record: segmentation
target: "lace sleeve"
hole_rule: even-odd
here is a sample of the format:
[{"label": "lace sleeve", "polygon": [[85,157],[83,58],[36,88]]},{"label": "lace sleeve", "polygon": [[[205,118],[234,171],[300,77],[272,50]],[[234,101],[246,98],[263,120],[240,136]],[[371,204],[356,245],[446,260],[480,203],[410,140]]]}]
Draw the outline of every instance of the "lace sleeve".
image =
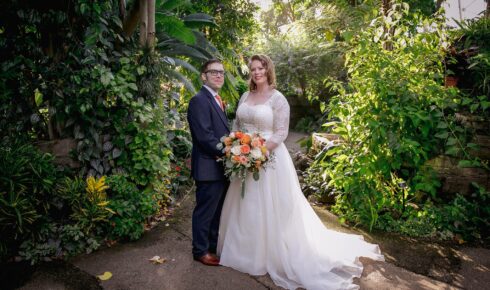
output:
[{"label": "lace sleeve", "polygon": [[279,92],[278,93],[272,101],[273,115],[273,134],[267,142],[270,142],[274,144],[269,144],[269,148],[272,149],[276,147],[281,143],[284,142],[288,135],[289,124],[290,114],[290,108],[288,103],[285,97]]},{"label": "lace sleeve", "polygon": [[[240,123],[238,118],[238,114],[236,112],[235,117],[235,118],[232,123],[232,132],[240,130]],[[247,97],[249,92],[248,91],[243,94],[242,95],[237,106],[236,111],[237,112],[240,105],[245,101]]]}]

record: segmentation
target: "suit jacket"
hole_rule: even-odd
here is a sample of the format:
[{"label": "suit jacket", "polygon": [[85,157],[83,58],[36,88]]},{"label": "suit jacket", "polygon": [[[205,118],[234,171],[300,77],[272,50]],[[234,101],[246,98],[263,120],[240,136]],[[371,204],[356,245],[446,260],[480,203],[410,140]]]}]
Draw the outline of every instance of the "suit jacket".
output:
[{"label": "suit jacket", "polygon": [[200,91],[191,99],[188,108],[187,117],[190,128],[192,139],[191,174],[195,181],[210,181],[227,179],[224,175],[224,168],[221,162],[216,162],[216,157],[223,157],[223,152],[215,147],[220,141],[221,137],[230,133],[227,117],[223,111],[219,106],[210,92],[206,88],[202,87]]}]

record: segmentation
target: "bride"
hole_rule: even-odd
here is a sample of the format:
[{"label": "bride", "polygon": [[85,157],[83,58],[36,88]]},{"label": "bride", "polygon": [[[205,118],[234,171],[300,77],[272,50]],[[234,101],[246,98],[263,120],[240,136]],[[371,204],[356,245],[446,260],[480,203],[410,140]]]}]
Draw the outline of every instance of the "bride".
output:
[{"label": "bride", "polygon": [[241,181],[237,179],[232,180],[225,199],[221,217],[218,246],[221,264],[252,275],[264,275],[268,273],[276,285],[288,289],[295,289],[300,287],[308,289],[359,289],[357,285],[353,284],[353,277],[361,276],[363,267],[358,258],[362,256],[378,260],[384,260],[378,246],[365,242],[361,236],[340,233],[326,228],[311,207],[301,191],[296,172],[290,156],[283,142],[287,138],[289,122],[289,106],[284,96],[275,89],[275,75],[273,63],[269,57],[264,55],[253,55],[249,66],[251,75],[249,92],[244,93],[240,99],[232,131],[258,132],[267,140],[266,145],[270,152],[274,152],[275,160],[265,170],[261,170],[259,180],[255,181],[251,175],[247,175],[244,198],[241,197]]}]

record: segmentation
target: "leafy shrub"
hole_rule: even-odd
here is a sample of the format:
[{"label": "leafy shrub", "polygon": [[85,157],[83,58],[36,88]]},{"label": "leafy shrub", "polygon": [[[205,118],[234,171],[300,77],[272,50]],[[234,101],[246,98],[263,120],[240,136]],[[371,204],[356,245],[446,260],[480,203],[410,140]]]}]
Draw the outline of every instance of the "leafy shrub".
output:
[{"label": "leafy shrub", "polygon": [[110,217],[110,235],[114,238],[128,238],[132,240],[138,239],[144,232],[144,225],[147,219],[157,211],[158,205],[151,190],[140,191],[134,183],[130,182],[126,176],[120,175],[112,175],[106,180],[109,187],[110,202],[109,206],[114,213]]},{"label": "leafy shrub", "polygon": [[487,242],[490,237],[489,227],[490,213],[490,207],[488,202],[490,195],[484,188],[476,184],[474,184],[476,190],[470,196],[464,196],[459,194],[452,200],[445,204],[436,204],[430,201],[426,202],[420,209],[410,207],[406,210],[401,218],[396,219],[388,214],[380,215],[380,228],[389,231],[396,231],[410,236],[436,238],[445,240],[452,239],[458,242],[473,241],[475,240]]},{"label": "leafy shrub", "polygon": [[108,221],[110,214],[113,213],[109,206],[109,201],[105,192],[108,188],[105,182],[105,175],[99,179],[95,179],[94,177],[88,177],[86,181],[86,192],[82,195],[80,200],[72,205],[72,211],[71,218],[82,230],[86,235],[90,235],[91,233],[100,234],[103,232],[103,227]]},{"label": "leafy shrub", "polygon": [[9,254],[4,250],[9,250],[15,252],[20,242],[27,236],[37,234],[38,230],[37,225],[43,222],[44,216],[48,215],[49,211],[52,206],[53,194],[53,189],[59,174],[55,166],[52,162],[53,157],[51,155],[42,153],[29,143],[25,143],[25,140],[4,138],[1,142],[0,151],[0,193],[0,234],[2,238],[0,242],[4,251],[1,256]]},{"label": "leafy shrub", "polygon": [[490,193],[483,187],[473,183],[475,190],[470,196],[457,195],[451,202],[438,208],[430,207],[426,210],[431,214],[437,218],[435,223],[441,230],[445,230],[453,234],[458,235],[465,240],[483,240],[487,242],[490,237]]},{"label": "leafy shrub", "polygon": [[100,237],[86,235],[78,225],[69,224],[63,225],[52,222],[42,224],[40,231],[37,235],[23,241],[20,247],[19,256],[26,260],[31,262],[31,264],[35,264],[41,261],[48,261],[54,258],[63,258],[73,256],[82,253],[89,253],[100,247]]},{"label": "leafy shrub", "polygon": [[114,143],[118,148],[126,148],[122,153],[121,157],[116,160],[116,166],[122,168],[124,173],[128,174],[132,181],[141,186],[146,186],[152,182],[158,175],[164,174],[169,171],[171,153],[170,146],[166,139],[165,108],[161,102],[156,106],[142,105],[135,113],[136,120],[127,122],[123,119],[116,121],[116,128],[119,134]]},{"label": "leafy shrub", "polygon": [[316,132],[319,130],[321,118],[309,116],[305,116],[300,119],[295,126],[295,130],[301,132],[309,133]]},{"label": "leafy shrub", "polygon": [[463,65],[463,69],[453,68],[455,75],[462,75],[463,80],[463,84],[462,88],[469,90],[473,96],[486,96],[485,102],[487,109],[490,105],[490,42],[490,19],[486,17],[480,17],[482,18],[469,20],[459,23],[460,29],[455,32],[456,38],[454,45],[455,53],[458,53],[457,61],[458,65]]},{"label": "leafy shrub", "polygon": [[[324,167],[329,180],[328,185],[336,188],[339,192],[334,210],[348,220],[366,225],[370,228],[381,227],[379,216],[388,214],[396,219],[402,216],[409,200],[421,202],[429,198],[437,200],[436,194],[439,182],[424,166],[428,159],[438,154],[447,146],[446,154],[457,155],[461,152],[461,144],[465,143],[465,130],[452,121],[452,113],[457,106],[453,101],[457,91],[442,87],[443,64],[440,46],[447,38],[442,17],[425,18],[416,14],[409,14],[407,5],[395,4],[388,17],[380,16],[352,42],[353,48],[345,55],[350,81],[347,88],[334,84],[339,93],[330,104],[330,118],[338,120],[325,125],[333,127],[333,132],[340,135],[344,142],[319,155],[316,162]],[[419,27],[421,22],[427,29]]]}]

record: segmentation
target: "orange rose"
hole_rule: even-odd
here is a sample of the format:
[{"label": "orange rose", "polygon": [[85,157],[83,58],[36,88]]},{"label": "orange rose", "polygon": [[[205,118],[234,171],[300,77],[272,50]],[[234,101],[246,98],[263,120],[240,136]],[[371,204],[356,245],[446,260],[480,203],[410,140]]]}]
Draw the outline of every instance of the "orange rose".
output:
[{"label": "orange rose", "polygon": [[235,137],[239,139],[241,139],[243,135],[243,132],[239,131],[235,132]]},{"label": "orange rose", "polygon": [[236,156],[236,155],[232,157],[232,162],[235,163],[239,163],[240,161],[240,156]]},{"label": "orange rose", "polygon": [[251,150],[249,145],[245,144],[241,146],[240,149],[241,153],[246,154],[250,153],[250,149]]},{"label": "orange rose", "polygon": [[260,167],[262,162],[260,160],[256,160],[258,161],[255,161],[255,166],[258,170]]},{"label": "orange rose", "polygon": [[241,139],[241,144],[250,144],[251,140],[251,139],[250,135],[246,134],[243,134],[243,135]]}]

